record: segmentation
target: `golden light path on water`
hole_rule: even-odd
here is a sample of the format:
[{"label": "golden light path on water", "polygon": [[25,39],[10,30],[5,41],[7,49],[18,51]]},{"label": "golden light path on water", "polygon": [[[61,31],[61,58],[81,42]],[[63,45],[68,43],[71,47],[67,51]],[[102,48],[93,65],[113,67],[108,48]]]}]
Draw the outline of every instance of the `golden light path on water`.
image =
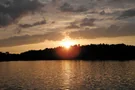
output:
[{"label": "golden light path on water", "polygon": [[70,64],[70,62],[65,60],[66,61],[62,61],[62,68],[64,72],[63,77],[63,83],[66,87],[64,88],[67,90],[69,90],[71,85],[70,86],[71,81],[70,83],[71,79],[71,76],[72,72]]}]

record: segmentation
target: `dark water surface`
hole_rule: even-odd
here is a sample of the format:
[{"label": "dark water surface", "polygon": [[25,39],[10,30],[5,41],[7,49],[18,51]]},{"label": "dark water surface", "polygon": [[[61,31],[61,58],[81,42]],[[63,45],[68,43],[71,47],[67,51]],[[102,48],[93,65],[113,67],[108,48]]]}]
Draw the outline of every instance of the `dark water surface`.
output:
[{"label": "dark water surface", "polygon": [[94,61],[96,62],[88,61],[78,61],[62,60],[60,61],[28,61],[8,62],[0,62],[0,90],[135,90],[135,61],[118,62],[116,61]]}]

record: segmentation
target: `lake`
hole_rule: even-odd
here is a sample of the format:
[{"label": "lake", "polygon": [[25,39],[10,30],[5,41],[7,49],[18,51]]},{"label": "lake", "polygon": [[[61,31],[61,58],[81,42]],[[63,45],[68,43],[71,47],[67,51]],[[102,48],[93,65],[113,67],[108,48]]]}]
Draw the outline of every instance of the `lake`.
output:
[{"label": "lake", "polygon": [[87,61],[79,60],[81,61],[69,60],[63,60],[57,61],[53,60],[51,61],[22,61],[0,62],[0,90],[135,90],[135,61],[127,61],[123,62],[113,61]]}]

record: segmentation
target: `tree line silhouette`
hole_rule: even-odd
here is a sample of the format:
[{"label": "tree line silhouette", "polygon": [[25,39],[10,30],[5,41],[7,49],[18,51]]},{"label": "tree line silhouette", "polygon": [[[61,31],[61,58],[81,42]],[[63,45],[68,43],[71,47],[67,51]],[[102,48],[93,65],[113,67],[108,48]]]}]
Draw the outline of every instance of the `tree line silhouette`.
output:
[{"label": "tree line silhouette", "polygon": [[135,46],[128,45],[122,44],[114,44],[110,45],[106,44],[97,44],[99,45],[93,44],[89,44],[91,45],[82,45],[84,46],[76,45],[72,46],[68,49],[65,48],[61,46],[60,47],[52,48],[47,48],[43,50],[32,50],[28,51],[18,54],[11,54],[8,52],[4,53],[0,52],[0,61],[25,61],[30,60],[28,61],[35,60],[66,60],[64,59],[73,60],[117,60],[121,61],[128,60],[135,60]]}]

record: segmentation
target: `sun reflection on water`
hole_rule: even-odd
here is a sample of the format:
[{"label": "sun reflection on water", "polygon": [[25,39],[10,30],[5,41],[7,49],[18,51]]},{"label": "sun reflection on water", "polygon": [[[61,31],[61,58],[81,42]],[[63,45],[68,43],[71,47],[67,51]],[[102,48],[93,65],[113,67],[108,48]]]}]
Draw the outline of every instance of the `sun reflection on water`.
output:
[{"label": "sun reflection on water", "polygon": [[65,87],[66,85],[65,89],[68,90],[70,87],[71,81],[70,83],[71,79],[71,75],[72,73],[71,69],[71,65],[69,61],[62,61],[62,68],[64,72],[63,73],[63,83]]}]

